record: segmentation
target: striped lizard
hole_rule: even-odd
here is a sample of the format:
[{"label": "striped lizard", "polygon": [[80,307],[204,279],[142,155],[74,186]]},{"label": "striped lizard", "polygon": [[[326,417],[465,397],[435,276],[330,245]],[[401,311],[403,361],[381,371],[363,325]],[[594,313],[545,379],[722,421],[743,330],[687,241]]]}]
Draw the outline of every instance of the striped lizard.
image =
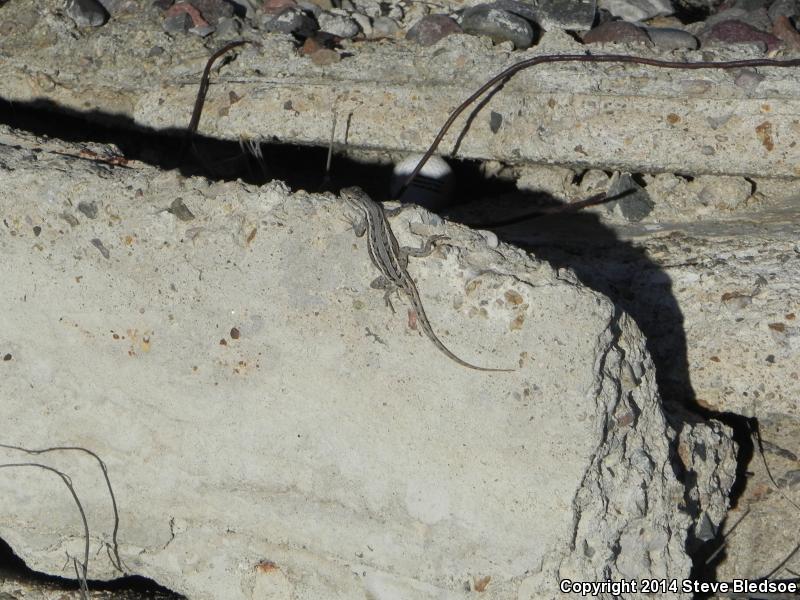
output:
[{"label": "striped lizard", "polygon": [[359,213],[358,219],[353,221],[353,229],[358,237],[362,237],[366,232],[369,257],[381,274],[370,287],[385,289],[385,303],[394,311],[389,296],[399,289],[405,293],[418,317],[423,332],[440,351],[452,360],[461,365],[475,370],[496,372],[513,371],[513,369],[499,369],[476,366],[461,359],[448,349],[435,333],[428,319],[415,284],[407,270],[408,256],[423,257],[431,253],[434,242],[447,237],[439,235],[430,237],[421,248],[401,248],[389,224],[387,217],[396,215],[403,207],[391,210],[385,209],[369,197],[364,191],[357,187],[351,187],[341,190],[340,195],[347,204]]}]

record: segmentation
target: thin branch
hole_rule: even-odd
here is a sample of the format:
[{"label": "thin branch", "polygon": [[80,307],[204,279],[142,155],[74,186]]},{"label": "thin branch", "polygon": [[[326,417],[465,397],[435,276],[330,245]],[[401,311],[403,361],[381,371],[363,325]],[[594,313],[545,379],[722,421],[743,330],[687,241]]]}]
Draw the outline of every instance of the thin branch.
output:
[{"label": "thin branch", "polygon": [[[84,560],[82,564],[73,557],[73,562],[80,586],[82,598],[88,600],[88,583],[87,585],[90,541],[88,523],[83,506],[75,490],[70,477],[64,473],[50,466],[38,463],[7,463],[0,464],[0,468],[32,467],[42,469],[54,473],[60,477],[68,489],[72,496],[79,511],[84,531]],[[80,572],[78,570],[78,563],[81,567]]]},{"label": "thin branch", "polygon": [[112,565],[124,574],[126,572],[119,554],[118,538],[117,540],[119,525],[119,512],[114,492],[110,480],[107,467],[103,460],[95,453],[88,449],[82,447],[68,446],[62,446],[39,449],[29,449],[19,446],[4,444],[0,443],[0,448],[4,448],[23,452],[34,455],[44,454],[49,452],[60,451],[79,451],[88,454],[96,460],[100,467],[111,499],[114,521],[112,536],[112,543],[110,552],[113,552],[113,557],[109,555]]}]

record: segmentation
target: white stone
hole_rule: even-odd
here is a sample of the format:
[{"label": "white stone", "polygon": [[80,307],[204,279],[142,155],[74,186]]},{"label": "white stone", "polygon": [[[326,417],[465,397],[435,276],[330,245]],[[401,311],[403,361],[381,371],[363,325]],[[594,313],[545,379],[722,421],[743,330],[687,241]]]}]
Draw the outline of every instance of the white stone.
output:
[{"label": "white stone", "polygon": [[608,10],[610,13],[627,21],[643,21],[658,16],[666,16],[671,15],[675,12],[670,0],[598,0],[598,8]]}]

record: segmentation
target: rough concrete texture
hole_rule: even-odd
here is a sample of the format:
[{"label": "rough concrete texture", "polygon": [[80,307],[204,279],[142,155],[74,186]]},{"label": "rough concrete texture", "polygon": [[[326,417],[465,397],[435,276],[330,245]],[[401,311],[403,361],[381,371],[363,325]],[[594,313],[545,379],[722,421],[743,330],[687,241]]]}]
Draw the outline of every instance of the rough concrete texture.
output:
[{"label": "rough concrete texture", "polygon": [[[693,395],[704,408],[752,417],[780,415],[797,418],[800,393],[800,246],[797,239],[800,232],[800,186],[798,182],[756,181],[738,177],[702,176],[691,178],[662,174],[641,178],[651,209],[645,214],[624,211],[626,199],[592,208],[585,215],[550,219],[543,223],[531,222],[499,230],[505,239],[515,240],[557,264],[575,269],[585,283],[607,294],[633,316],[646,335],[661,376],[662,392],[667,400]],[[579,175],[572,170],[539,166],[516,170],[519,189],[542,192],[570,202],[609,189],[613,178],[598,170]],[[490,220],[488,208],[483,209],[481,222]],[[483,206],[501,207],[495,197]]]},{"label": "rough concrete texture", "polygon": [[[540,66],[513,77],[472,123],[458,150],[459,156],[520,163],[533,162],[645,172],[705,173],[784,177],[800,175],[800,145],[793,143],[800,131],[800,76],[797,69],[764,68],[754,72],[670,71],[651,67],[565,64]],[[588,49],[561,30],[549,30],[535,47],[526,52],[513,52],[484,38],[456,34],[427,49],[402,40],[344,42],[341,61],[321,66],[297,53],[291,36],[248,30],[241,37],[260,42],[237,50],[235,60],[214,74],[200,130],[209,135],[233,140],[241,136],[320,145],[328,144],[334,112],[350,125],[338,129],[335,142],[355,150],[424,151],[451,110],[489,78],[515,62],[538,54],[583,53]],[[187,127],[205,60],[223,43],[190,35],[171,36],[161,30],[161,12],[150,5],[132,14],[121,14],[100,28],[80,29],[53,4],[21,0],[5,11],[4,35],[0,37],[2,98],[15,102],[49,102],[98,118],[160,129]],[[612,45],[591,47],[593,52],[629,53],[675,60],[717,60],[756,57],[745,49],[659,52],[653,49]],[[466,120],[463,116],[441,147],[449,153]],[[502,117],[500,127],[490,127],[489,109]]]},{"label": "rough concrete texture", "polygon": [[[120,511],[119,551],[126,568],[195,598],[457,598],[489,580],[488,597],[555,598],[558,579],[684,577],[690,572],[685,546],[691,519],[681,508],[686,490],[673,476],[672,432],[665,423],[644,339],[632,320],[601,295],[579,284],[568,270],[555,270],[492,237],[436,219],[422,210],[407,211],[392,223],[403,243],[419,244],[419,234],[444,233],[450,238],[434,256],[410,265],[436,328],[453,350],[484,365],[519,367],[511,374],[476,373],[455,365],[384,307],[382,295],[368,287],[375,274],[363,242],[352,236],[344,207],[333,197],[290,193],[279,183],[258,188],[157,172],[139,163],[117,168],[88,157],[80,148],[6,134],[2,146],[2,305],[2,399],[7,415],[2,442],[34,448],[69,445],[92,449],[106,462]],[[55,474],[27,467],[1,470],[0,536],[33,568],[63,575],[64,555],[81,556],[82,538],[76,507]],[[95,460],[79,451],[58,451],[34,459],[69,474],[90,521],[92,578],[117,577],[104,551],[114,527],[108,493]],[[726,505],[725,480],[708,494],[707,513],[720,515]],[[31,462],[33,457],[5,448],[0,463]],[[693,458],[701,471],[723,468],[710,456]]]}]

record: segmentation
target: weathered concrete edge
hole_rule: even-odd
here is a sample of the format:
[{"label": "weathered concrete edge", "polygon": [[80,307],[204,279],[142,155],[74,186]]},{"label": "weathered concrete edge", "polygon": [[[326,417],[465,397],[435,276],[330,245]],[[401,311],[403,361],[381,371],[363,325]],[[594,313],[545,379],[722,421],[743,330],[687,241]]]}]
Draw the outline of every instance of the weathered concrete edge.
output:
[{"label": "weathered concrete edge", "polygon": [[[782,79],[783,69],[770,69],[763,87],[747,93],[735,84],[731,73],[701,72],[663,75],[666,71],[621,70],[619,65],[570,65],[572,83],[563,87],[556,84],[567,79],[561,65],[557,73],[544,70],[515,77],[476,114],[455,155],[462,158],[498,160],[516,164],[534,163],[637,172],[669,172],[787,178],[800,176],[800,148],[795,141],[800,132],[800,85],[794,76]],[[425,151],[450,112],[496,71],[465,80],[462,76],[447,81],[421,67],[418,79],[388,81],[353,77],[352,67],[341,71],[327,69],[304,76],[267,73],[258,79],[231,69],[212,81],[200,126],[201,134],[227,139],[248,138],[312,145],[328,145],[333,119],[337,114],[336,149],[376,150],[413,153]],[[13,102],[45,101],[96,119],[104,114],[130,119],[130,125],[159,129],[181,129],[187,126],[197,87],[168,77],[161,88],[137,89],[109,73],[105,88],[82,84],[79,74],[5,63],[0,66],[4,99]],[[449,156],[471,111],[466,111],[455,124],[438,151]]]}]

